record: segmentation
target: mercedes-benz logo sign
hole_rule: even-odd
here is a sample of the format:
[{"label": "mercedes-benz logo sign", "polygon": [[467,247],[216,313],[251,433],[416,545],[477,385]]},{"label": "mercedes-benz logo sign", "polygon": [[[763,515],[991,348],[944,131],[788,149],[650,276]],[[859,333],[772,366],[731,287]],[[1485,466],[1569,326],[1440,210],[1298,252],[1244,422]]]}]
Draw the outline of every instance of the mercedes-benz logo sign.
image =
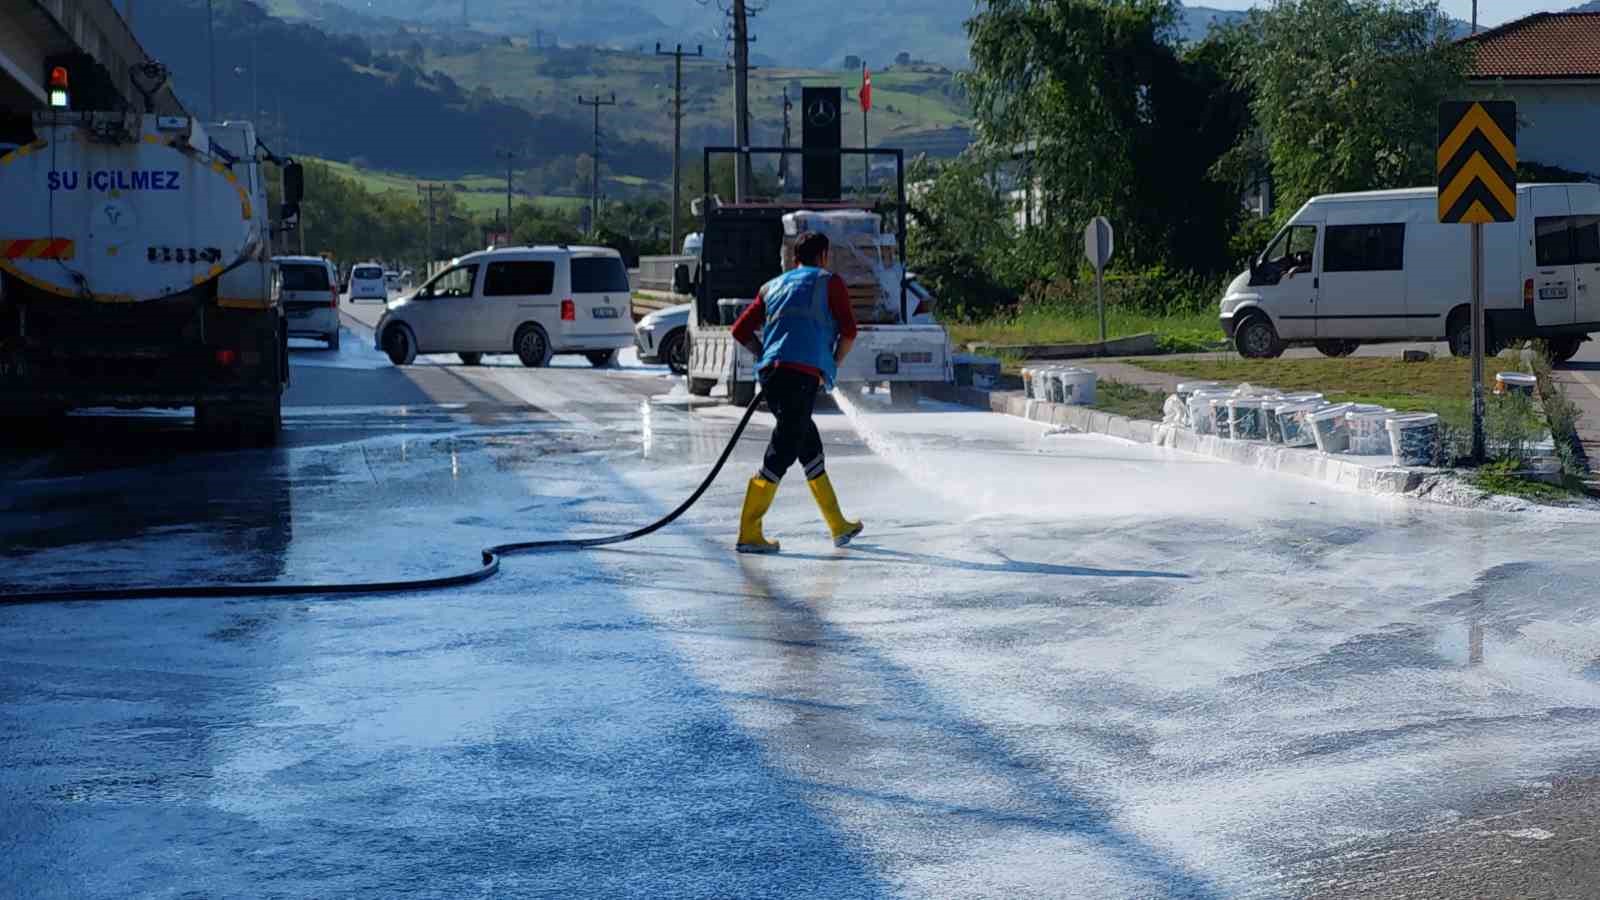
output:
[{"label": "mercedes-benz logo sign", "polygon": [[826,126],[837,120],[838,112],[836,104],[826,99],[820,99],[813,102],[807,110],[807,116],[810,123],[815,126]]}]

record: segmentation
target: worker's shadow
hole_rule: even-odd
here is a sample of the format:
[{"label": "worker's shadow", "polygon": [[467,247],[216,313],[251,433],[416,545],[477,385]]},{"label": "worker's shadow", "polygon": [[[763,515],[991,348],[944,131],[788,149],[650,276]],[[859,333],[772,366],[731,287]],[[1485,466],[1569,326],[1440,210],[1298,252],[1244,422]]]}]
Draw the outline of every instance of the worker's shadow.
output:
[{"label": "worker's shadow", "polygon": [[795,553],[784,551],[781,555],[787,559],[815,560],[821,562],[848,562],[865,558],[872,561],[892,560],[963,571],[1000,574],[1186,579],[1191,576],[1183,573],[1133,569],[1110,569],[1014,560],[999,551],[992,551],[1003,560],[997,563],[974,562],[887,548],[858,541],[839,552],[829,555]]}]

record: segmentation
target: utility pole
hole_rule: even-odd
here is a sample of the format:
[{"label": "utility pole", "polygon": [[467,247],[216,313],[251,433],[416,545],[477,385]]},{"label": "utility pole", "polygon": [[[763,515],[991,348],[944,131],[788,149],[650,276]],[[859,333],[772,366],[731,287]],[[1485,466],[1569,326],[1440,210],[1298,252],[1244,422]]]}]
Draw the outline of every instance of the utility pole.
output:
[{"label": "utility pole", "polygon": [[682,76],[682,64],[684,56],[703,57],[703,46],[698,44],[693,54],[686,54],[681,44],[677,45],[674,51],[667,52],[662,50],[659,41],[656,45],[656,56],[673,56],[675,61],[673,115],[674,128],[673,133],[673,188],[671,214],[671,253],[680,249],[679,238],[679,214],[681,183],[681,172],[680,161],[682,110],[681,98]]},{"label": "utility pole", "polygon": [[[731,0],[732,6],[734,53],[734,79],[736,143],[741,151],[750,146],[748,92],[748,42],[748,15],[745,0]],[[735,169],[735,202],[744,202],[752,186],[752,172],[748,153],[739,152]]]},{"label": "utility pole", "polygon": [[[786,151],[790,145],[791,137],[791,115],[793,106],[785,85],[782,94],[782,119],[783,125],[781,142],[780,146]],[[787,181],[789,166],[786,152],[780,154],[778,178],[781,193],[787,190]]]},{"label": "utility pole", "polygon": [[1471,17],[1470,34],[1475,35],[1478,31],[1478,0],[1473,0],[1471,8]]},{"label": "utility pole", "polygon": [[514,150],[501,150],[496,152],[497,157],[506,159],[506,220],[505,231],[509,239],[511,228],[513,163],[520,155]]},{"label": "utility pole", "polygon": [[433,183],[417,184],[418,195],[424,197],[424,208],[426,223],[426,257],[424,263],[424,278],[431,274],[427,269],[434,260],[434,248],[432,232],[435,206],[434,194],[436,190],[440,190],[441,186]]},{"label": "utility pole", "polygon": [[217,122],[218,110],[216,72],[216,59],[214,29],[214,0],[207,0],[207,28],[209,63],[210,107],[210,122]]},{"label": "utility pole", "polygon": [[593,139],[594,147],[591,164],[591,231],[597,231],[599,223],[599,195],[598,178],[600,163],[600,139],[599,111],[602,106],[616,106],[614,91],[608,99],[603,100],[597,94],[594,98],[586,100],[581,94],[578,98],[579,103],[593,107],[594,113]]}]

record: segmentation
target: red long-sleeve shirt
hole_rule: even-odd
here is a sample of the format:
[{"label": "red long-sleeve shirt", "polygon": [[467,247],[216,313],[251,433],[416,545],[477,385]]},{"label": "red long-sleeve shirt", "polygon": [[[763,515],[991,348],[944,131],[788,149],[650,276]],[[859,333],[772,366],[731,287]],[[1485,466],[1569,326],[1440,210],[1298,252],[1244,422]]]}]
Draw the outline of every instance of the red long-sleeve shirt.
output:
[{"label": "red long-sleeve shirt", "polygon": [[[847,286],[839,274],[832,274],[828,285],[828,304],[841,339],[852,339],[856,337],[858,330],[851,305]],[[764,287],[758,293],[754,303],[745,309],[732,326],[732,335],[739,344],[746,344],[755,338],[765,324]],[[774,365],[779,368],[803,372],[820,378],[821,374],[816,368],[798,363],[779,361]]]}]

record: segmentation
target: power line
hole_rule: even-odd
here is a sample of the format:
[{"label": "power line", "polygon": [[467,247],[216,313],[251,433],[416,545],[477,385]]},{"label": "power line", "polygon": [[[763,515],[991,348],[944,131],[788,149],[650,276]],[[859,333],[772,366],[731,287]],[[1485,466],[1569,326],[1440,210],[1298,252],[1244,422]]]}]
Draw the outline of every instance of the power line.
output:
[{"label": "power line", "polygon": [[662,51],[659,41],[656,45],[656,56],[674,56],[675,72],[673,118],[674,123],[673,136],[673,185],[671,215],[671,251],[676,252],[679,248],[679,213],[681,182],[680,153],[681,144],[682,106],[681,94],[682,86],[682,65],[684,56],[703,57],[703,46],[698,45],[692,54],[684,52],[681,43],[672,51]]},{"label": "power line", "polygon": [[602,106],[616,106],[616,101],[614,91],[607,100],[597,96],[587,100],[580,94],[577,100],[580,104],[593,107],[594,113],[593,138],[594,148],[591,163],[591,216],[590,223],[591,231],[597,231],[599,226],[599,171],[601,159],[600,150],[600,138],[599,111]]}]

